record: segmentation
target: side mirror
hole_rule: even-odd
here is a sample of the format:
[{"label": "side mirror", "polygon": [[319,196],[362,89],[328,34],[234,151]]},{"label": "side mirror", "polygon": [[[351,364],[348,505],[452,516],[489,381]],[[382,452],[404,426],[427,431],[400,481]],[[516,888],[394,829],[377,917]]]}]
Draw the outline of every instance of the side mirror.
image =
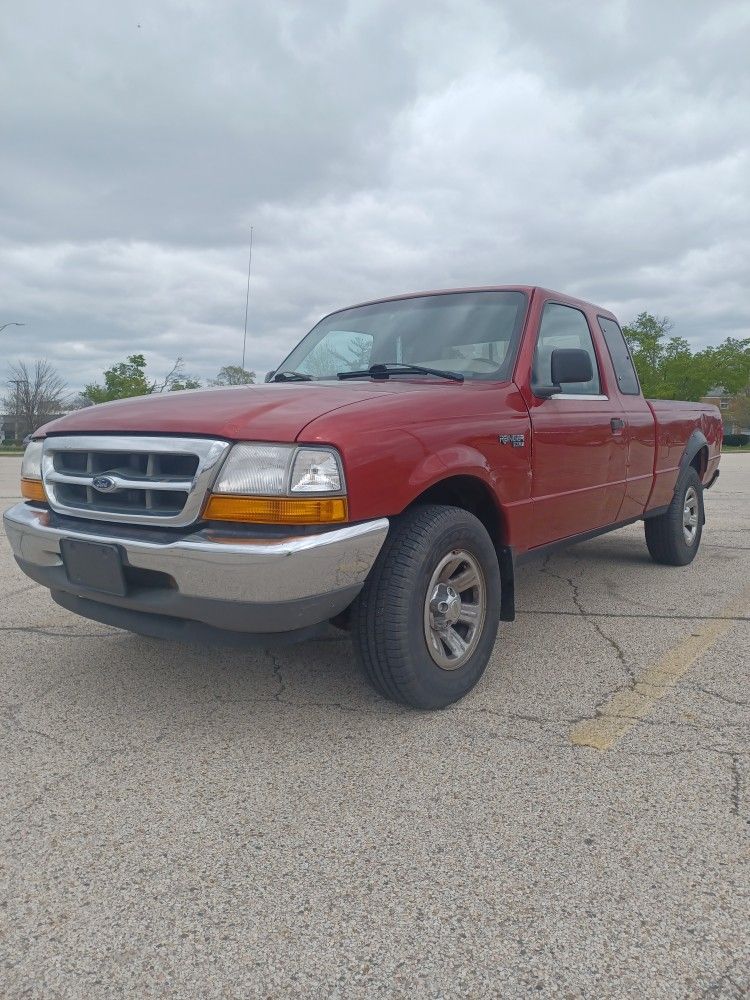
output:
[{"label": "side mirror", "polygon": [[562,392],[562,387],[558,384],[553,384],[551,385],[542,385],[544,386],[534,385],[532,388],[533,394],[538,398],[546,399]]},{"label": "side mirror", "polygon": [[552,351],[551,360],[551,381],[556,385],[567,383],[583,383],[591,381],[593,377],[593,372],[591,360],[589,353],[583,349],[559,348]]},{"label": "side mirror", "polygon": [[275,374],[275,370],[271,370],[273,371],[268,371],[265,375],[264,380],[265,384],[271,382]]}]

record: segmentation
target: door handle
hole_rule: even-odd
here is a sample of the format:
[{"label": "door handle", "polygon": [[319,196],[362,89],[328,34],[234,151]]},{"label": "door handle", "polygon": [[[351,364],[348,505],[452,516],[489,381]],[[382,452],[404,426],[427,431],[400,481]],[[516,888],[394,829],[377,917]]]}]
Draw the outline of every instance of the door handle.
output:
[{"label": "door handle", "polygon": [[610,425],[613,433],[617,433],[623,430],[625,425],[623,420],[619,418],[611,418]]}]

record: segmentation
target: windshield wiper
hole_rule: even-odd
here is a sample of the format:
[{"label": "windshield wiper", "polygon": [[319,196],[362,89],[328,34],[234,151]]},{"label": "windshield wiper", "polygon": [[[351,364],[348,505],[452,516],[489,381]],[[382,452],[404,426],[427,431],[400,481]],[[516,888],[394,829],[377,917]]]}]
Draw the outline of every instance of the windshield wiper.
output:
[{"label": "windshield wiper", "polygon": [[382,363],[372,365],[369,369],[336,373],[339,380],[367,377],[378,379],[388,379],[391,374],[422,374],[435,376],[458,382],[464,382],[464,375],[455,371],[441,370],[417,365],[396,363]]},{"label": "windshield wiper", "polygon": [[282,371],[276,373],[273,377],[272,381],[275,382],[298,381],[312,381],[312,376],[295,371]]}]

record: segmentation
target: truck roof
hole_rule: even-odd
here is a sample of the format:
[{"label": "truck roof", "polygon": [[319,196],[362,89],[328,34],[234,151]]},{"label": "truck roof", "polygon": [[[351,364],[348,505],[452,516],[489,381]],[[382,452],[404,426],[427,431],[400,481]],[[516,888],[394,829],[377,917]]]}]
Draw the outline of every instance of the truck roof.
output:
[{"label": "truck roof", "polygon": [[503,285],[456,287],[426,290],[390,295],[355,303],[342,309],[335,309],[332,314],[361,306],[371,305],[381,303],[418,297],[460,293],[496,291],[513,291],[525,293],[531,299],[535,293],[541,293],[546,298],[551,298],[561,303],[595,310],[603,315],[615,318],[613,313],[609,310],[593,303],[561,292],[537,285],[507,284]]}]

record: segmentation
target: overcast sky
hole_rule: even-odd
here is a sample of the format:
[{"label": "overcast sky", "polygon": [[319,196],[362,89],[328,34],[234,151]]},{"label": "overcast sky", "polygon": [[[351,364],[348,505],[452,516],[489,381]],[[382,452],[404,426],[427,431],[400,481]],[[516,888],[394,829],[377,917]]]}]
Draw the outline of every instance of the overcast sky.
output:
[{"label": "overcast sky", "polygon": [[255,235],[246,363],[261,373],[274,366],[324,312],[364,299],[416,289],[519,282],[549,285],[611,307],[625,323],[643,309],[673,317],[676,332],[697,345],[750,333],[750,94],[750,4],[745,0],[599,0],[487,0],[202,0],[127,2],[25,0],[0,6],[0,322],[25,322],[0,334],[0,383],[10,360],[48,357],[75,390],[130,352],[144,352],[158,375],[182,354],[191,373],[206,378],[241,356],[249,227]]}]

